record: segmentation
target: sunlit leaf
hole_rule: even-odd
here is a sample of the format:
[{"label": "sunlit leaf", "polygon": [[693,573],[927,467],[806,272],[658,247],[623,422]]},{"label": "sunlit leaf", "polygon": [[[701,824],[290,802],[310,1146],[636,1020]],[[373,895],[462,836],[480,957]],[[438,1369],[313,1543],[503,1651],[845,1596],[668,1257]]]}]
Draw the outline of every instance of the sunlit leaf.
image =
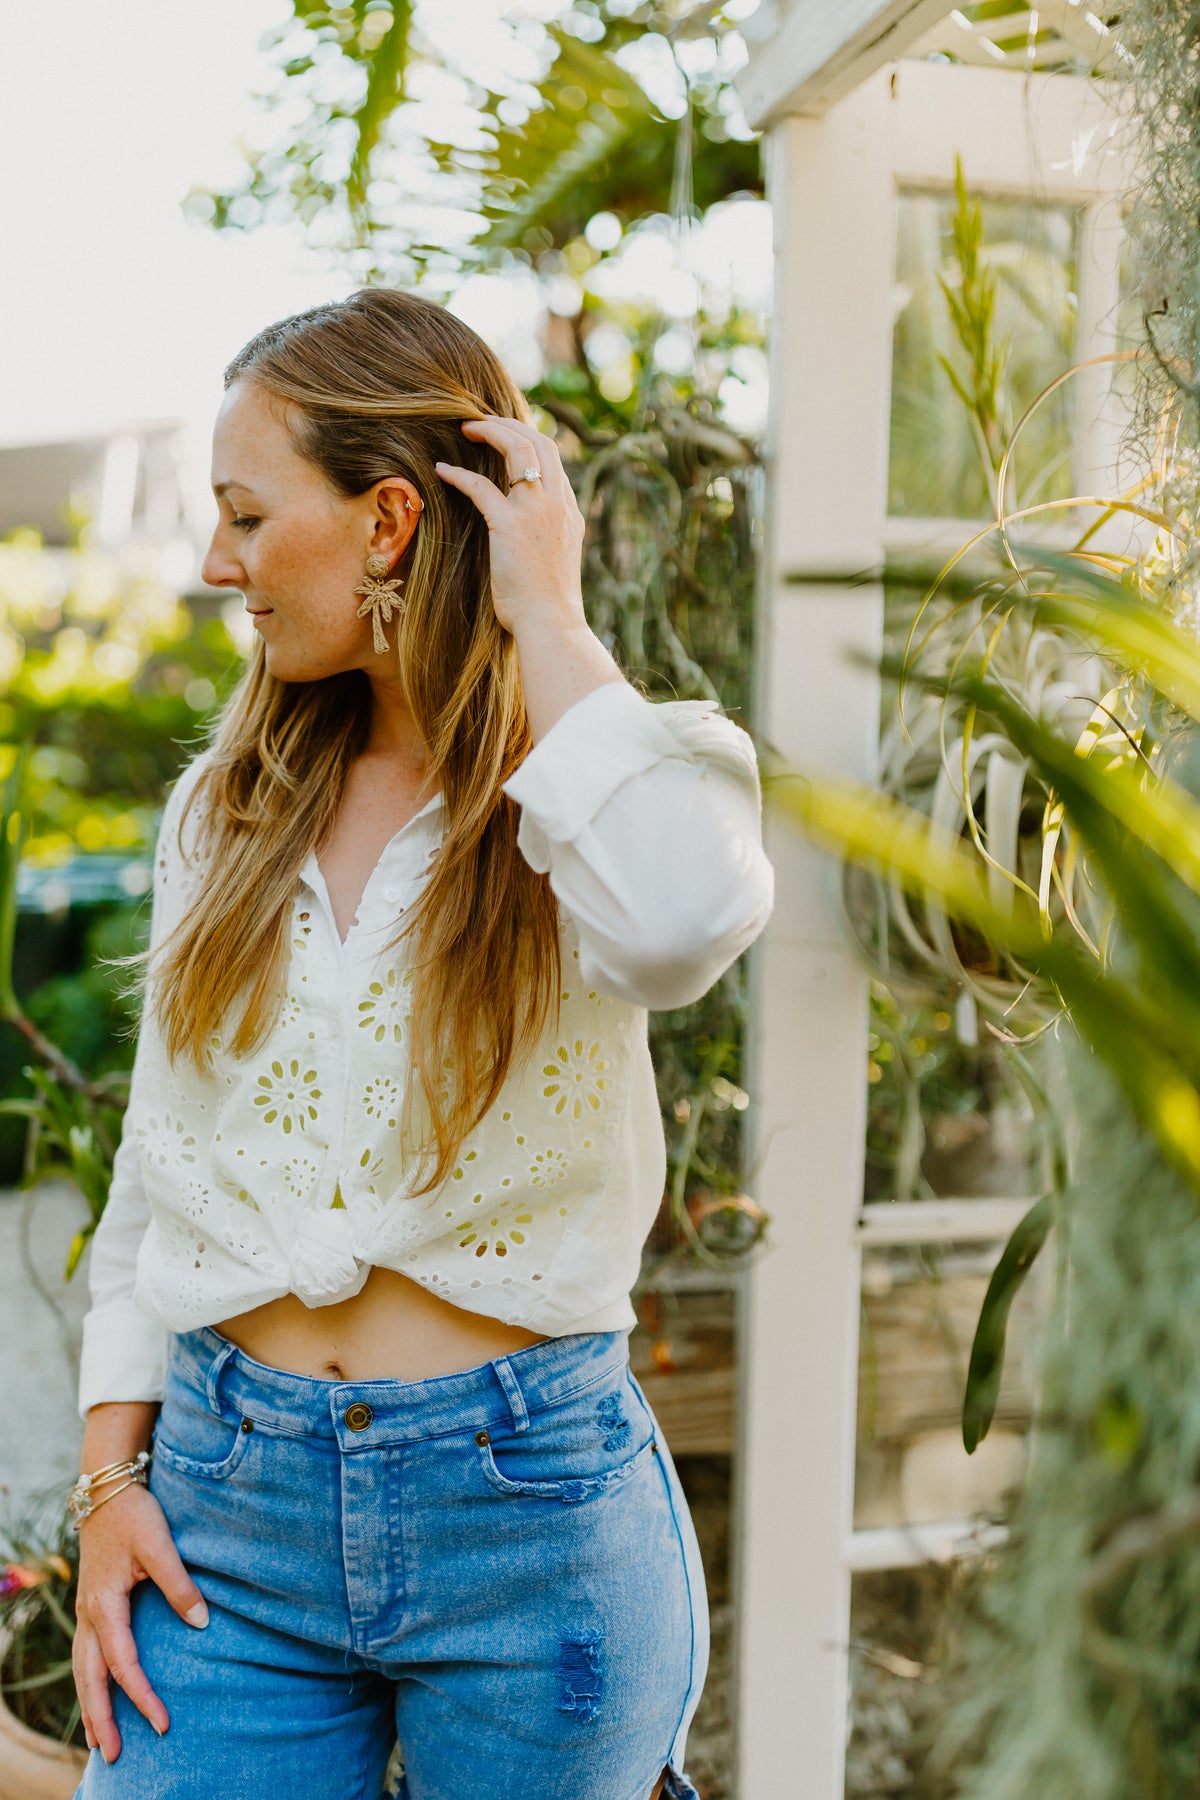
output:
[{"label": "sunlit leaf", "polygon": [[72,1279],[87,1246],[95,1230],[95,1220],[79,1230],[72,1239],[64,1267],[63,1279],[67,1281]]},{"label": "sunlit leaf", "polygon": [[[1181,1005],[1200,992],[1200,949],[1195,918],[1181,911],[1168,878],[1173,874],[1200,898],[1200,806],[1186,791],[1162,775],[1147,780],[1142,770],[1124,764],[1102,769],[1034,717],[1001,686],[965,670],[954,676],[921,675],[918,680],[927,690],[965,698],[1000,722],[1015,748],[1025,754],[1065,802],[1067,814],[1086,840],[1108,887],[1120,903],[1125,924],[1162,967],[1167,980],[1182,982]],[[1161,859],[1162,869],[1156,877],[1129,858],[1129,839]]]},{"label": "sunlit leaf", "polygon": [[1115,580],[1092,562],[1039,548],[1029,548],[1030,560],[1061,576],[1072,591],[1038,596],[1029,603],[1048,622],[1073,629],[1100,649],[1116,652],[1128,666],[1140,670],[1158,690],[1192,718],[1200,723],[1200,644],[1192,633],[1182,631],[1166,613],[1147,603],[1132,582]]}]

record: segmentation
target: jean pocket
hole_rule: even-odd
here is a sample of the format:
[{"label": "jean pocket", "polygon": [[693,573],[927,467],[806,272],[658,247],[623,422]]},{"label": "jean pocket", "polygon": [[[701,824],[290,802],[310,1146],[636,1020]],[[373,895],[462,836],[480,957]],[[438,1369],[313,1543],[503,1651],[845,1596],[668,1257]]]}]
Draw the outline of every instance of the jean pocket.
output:
[{"label": "jean pocket", "polygon": [[626,1364],[615,1374],[569,1397],[564,1403],[534,1411],[524,1429],[494,1426],[474,1434],[482,1475],[492,1488],[504,1494],[552,1499],[569,1504],[594,1500],[624,1484],[658,1453],[654,1421],[630,1378]]},{"label": "jean pocket", "polygon": [[213,1412],[204,1395],[177,1377],[173,1369],[168,1375],[162,1408],[155,1426],[151,1446],[156,1461],[187,1476],[220,1481],[235,1472],[247,1454],[255,1433],[243,1430],[241,1417]]}]

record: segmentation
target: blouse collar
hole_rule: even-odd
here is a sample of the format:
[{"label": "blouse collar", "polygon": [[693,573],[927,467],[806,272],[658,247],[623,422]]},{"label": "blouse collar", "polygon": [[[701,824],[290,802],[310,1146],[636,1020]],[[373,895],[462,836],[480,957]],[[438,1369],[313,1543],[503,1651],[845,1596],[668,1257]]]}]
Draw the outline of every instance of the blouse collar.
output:
[{"label": "blouse collar", "polygon": [[[365,884],[357,918],[361,924],[365,904],[372,899],[380,881],[388,877],[416,872],[403,867],[410,859],[403,853],[412,845],[415,849],[425,839],[441,835],[444,797],[440,789],[385,845]],[[328,902],[327,887],[314,849],[310,849],[299,872],[299,879]],[[389,885],[381,896],[388,905],[399,899],[399,888]],[[428,853],[421,860],[423,873],[428,861]]]}]

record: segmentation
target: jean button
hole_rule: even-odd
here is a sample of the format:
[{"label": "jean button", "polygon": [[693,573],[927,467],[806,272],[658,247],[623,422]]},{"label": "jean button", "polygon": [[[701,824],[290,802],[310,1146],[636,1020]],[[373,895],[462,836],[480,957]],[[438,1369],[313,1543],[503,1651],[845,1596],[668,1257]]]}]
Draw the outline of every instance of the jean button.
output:
[{"label": "jean button", "polygon": [[373,1421],[373,1412],[370,1406],[365,1403],[357,1402],[350,1405],[347,1409],[344,1416],[346,1425],[353,1431],[357,1432],[366,1429]]}]

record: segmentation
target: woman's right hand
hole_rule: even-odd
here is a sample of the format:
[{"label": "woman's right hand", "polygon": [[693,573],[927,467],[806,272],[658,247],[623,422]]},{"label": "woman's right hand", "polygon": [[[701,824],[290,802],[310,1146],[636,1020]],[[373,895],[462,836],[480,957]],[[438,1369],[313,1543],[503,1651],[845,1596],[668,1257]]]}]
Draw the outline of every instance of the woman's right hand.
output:
[{"label": "woman's right hand", "polygon": [[183,1564],[158,1499],[137,1482],[105,1501],[81,1526],[75,1633],[72,1652],[73,1672],[88,1746],[99,1748],[106,1763],[115,1761],[122,1745],[112,1710],[108,1680],[109,1672],[160,1735],[168,1729],[170,1716],[140,1666],[130,1623],[129,1591],[142,1579],[153,1579],[175,1611],[191,1625],[206,1626],[209,1616],[205,1600]]}]

